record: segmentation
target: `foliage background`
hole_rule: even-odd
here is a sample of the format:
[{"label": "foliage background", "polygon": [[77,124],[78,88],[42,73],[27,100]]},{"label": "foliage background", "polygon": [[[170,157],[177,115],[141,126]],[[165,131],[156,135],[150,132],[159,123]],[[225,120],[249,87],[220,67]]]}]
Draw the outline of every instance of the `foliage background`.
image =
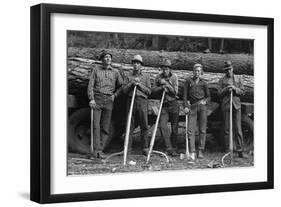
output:
[{"label": "foliage background", "polygon": [[[130,49],[151,50],[155,50],[193,52],[201,52],[208,48],[208,38],[204,37],[173,36],[169,35],[158,35],[138,34],[116,33],[99,32],[87,31],[68,31],[68,46],[73,47],[82,47],[103,48]],[[224,44],[224,51],[227,53],[253,53],[253,40],[239,39],[225,39]],[[212,38],[212,52],[218,52],[220,47],[221,39],[219,38]]]}]

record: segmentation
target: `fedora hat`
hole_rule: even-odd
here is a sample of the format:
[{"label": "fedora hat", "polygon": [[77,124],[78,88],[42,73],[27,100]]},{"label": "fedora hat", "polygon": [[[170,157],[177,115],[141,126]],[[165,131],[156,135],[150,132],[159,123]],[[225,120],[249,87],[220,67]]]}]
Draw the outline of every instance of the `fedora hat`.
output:
[{"label": "fedora hat", "polygon": [[225,61],[224,63],[224,67],[223,70],[226,70],[233,69],[233,67],[231,61],[227,60],[229,61]]},{"label": "fedora hat", "polygon": [[112,54],[109,52],[105,50],[103,50],[100,55],[99,60],[102,60],[106,55],[110,55],[112,59]]},{"label": "fedora hat", "polygon": [[171,68],[172,65],[171,60],[167,59],[166,59],[162,62],[161,67],[167,67]]},{"label": "fedora hat", "polygon": [[143,60],[141,56],[139,55],[135,55],[132,60],[132,62],[138,62],[142,64],[143,64]]}]

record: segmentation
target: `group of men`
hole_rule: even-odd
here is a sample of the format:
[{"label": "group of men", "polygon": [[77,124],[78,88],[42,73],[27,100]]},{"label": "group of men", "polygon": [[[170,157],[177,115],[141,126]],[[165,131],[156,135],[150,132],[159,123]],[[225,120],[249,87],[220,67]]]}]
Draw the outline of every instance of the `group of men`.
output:
[{"label": "group of men", "polygon": [[[132,60],[133,69],[127,76],[122,77],[119,72],[111,66],[112,54],[105,51],[100,56],[103,65],[95,65],[89,79],[88,90],[88,94],[90,101],[89,105],[93,110],[93,134],[94,138],[93,146],[94,152],[93,156],[103,159],[107,156],[103,153],[104,145],[108,137],[112,111],[114,104],[114,99],[122,93],[128,97],[126,106],[128,115],[134,89],[135,91],[135,96],[131,120],[128,149],[128,153],[132,152],[133,132],[136,126],[140,125],[143,154],[147,155],[149,150],[148,123],[148,98],[153,93],[163,94],[165,90],[165,95],[159,121],[160,127],[160,131],[166,147],[166,153],[171,156],[177,156],[178,148],[178,142],[177,144],[179,113],[180,109],[178,99],[178,78],[172,71],[172,65],[171,61],[167,59],[162,62],[161,67],[161,73],[156,77],[154,87],[151,86],[150,76],[142,71],[143,61],[141,55],[135,55]],[[211,99],[208,85],[201,77],[203,73],[203,67],[200,63],[193,66],[193,77],[186,80],[184,84],[183,97],[184,113],[188,114],[189,120],[188,132],[191,159],[203,159],[205,147],[207,122],[207,106]],[[233,95],[233,120],[235,132],[236,149],[239,157],[244,157],[243,148],[243,138],[241,126],[241,108],[240,97],[243,93],[243,81],[241,77],[233,74],[233,68],[230,61],[227,61],[224,68],[226,75],[219,80],[219,94],[221,101],[224,120],[224,130],[225,140],[228,141],[229,134],[230,110],[230,96],[231,90]],[[198,150],[196,150],[195,139],[197,124],[199,129],[199,139]],[[169,133],[168,124],[169,120],[171,123],[171,133]]]}]

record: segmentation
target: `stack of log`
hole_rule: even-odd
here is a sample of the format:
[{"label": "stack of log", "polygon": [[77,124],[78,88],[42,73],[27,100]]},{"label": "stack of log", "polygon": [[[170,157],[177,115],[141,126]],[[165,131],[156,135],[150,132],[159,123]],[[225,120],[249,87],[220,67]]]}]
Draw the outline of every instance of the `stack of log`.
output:
[{"label": "stack of log", "polygon": [[[113,55],[113,62],[112,66],[125,73],[125,75],[132,69],[131,60],[134,55],[139,54],[143,57],[144,62],[143,73],[149,73],[151,78],[151,82],[154,83],[155,76],[161,72],[160,65],[163,59],[169,58],[172,62],[172,69],[173,73],[177,74],[179,81],[179,97],[182,98],[183,84],[186,78],[192,77],[192,66],[196,63],[201,63],[204,67],[204,74],[202,77],[208,84],[213,96],[216,96],[219,79],[224,76],[223,69],[224,61],[231,60],[234,68],[234,73],[242,75],[244,80],[245,94],[240,98],[245,102],[253,102],[254,85],[253,68],[253,56],[246,54],[213,54],[193,53],[173,52],[151,51],[129,50],[119,49],[106,50]],[[74,48],[70,47],[68,50],[68,60],[67,64],[68,68],[68,89],[69,94],[77,95],[85,94],[87,91],[88,80],[94,64],[101,64],[98,58],[101,53],[102,49],[86,48]]]},{"label": "stack of log", "polygon": [[[143,50],[121,49],[106,49],[107,52],[111,53],[113,57],[112,61],[118,63],[130,64],[133,56],[138,54],[142,56],[144,61],[144,66],[155,67],[159,67],[163,59],[170,59],[172,62],[172,67],[176,70],[191,70],[193,65],[196,63],[200,63],[204,65],[204,72],[223,73],[224,60],[231,60],[234,67],[234,72],[237,74],[242,74],[253,75],[253,56],[248,54],[225,54],[207,53],[209,54],[190,52],[176,52],[154,51]],[[101,53],[104,49],[88,48],[82,48],[68,47],[68,57],[77,57],[94,60],[98,60]]]},{"label": "stack of log", "polygon": [[[161,73],[160,65],[164,58],[172,60],[172,72],[178,75],[179,83],[179,96],[182,100],[183,84],[186,78],[192,77],[192,68],[195,63],[201,63],[204,67],[204,74],[202,78],[207,82],[211,92],[212,98],[214,102],[208,106],[209,114],[217,108],[219,104],[215,102],[220,100],[214,100],[217,95],[218,82],[220,78],[224,76],[223,66],[225,60],[231,60],[233,64],[235,73],[243,76],[245,89],[245,94],[241,97],[242,101],[253,103],[254,84],[253,67],[253,56],[245,54],[213,54],[173,52],[129,50],[113,49],[108,50],[113,56],[113,62],[112,66],[125,75],[132,70],[131,60],[134,55],[139,54],[143,57],[144,63],[143,72],[150,74],[152,85],[157,74]],[[68,134],[68,141],[69,149],[75,152],[85,153],[89,153],[89,125],[87,125],[90,119],[90,110],[88,106],[87,87],[91,71],[95,64],[102,64],[98,59],[102,49],[84,48],[77,48],[69,47],[67,61],[68,77],[68,93],[77,97],[78,107],[82,109],[76,111],[69,117]],[[113,111],[113,117],[117,117],[119,121],[111,123],[111,131],[108,143],[114,137],[121,136],[124,132],[126,120],[126,113],[123,107],[115,107],[118,109]],[[153,107],[157,109],[159,102],[150,97],[149,104],[149,114],[153,114]],[[118,106],[125,106],[125,99],[121,98],[116,101]],[[183,111],[181,107],[181,116]],[[79,104],[81,101],[85,103]],[[86,106],[86,108],[81,107]]]}]

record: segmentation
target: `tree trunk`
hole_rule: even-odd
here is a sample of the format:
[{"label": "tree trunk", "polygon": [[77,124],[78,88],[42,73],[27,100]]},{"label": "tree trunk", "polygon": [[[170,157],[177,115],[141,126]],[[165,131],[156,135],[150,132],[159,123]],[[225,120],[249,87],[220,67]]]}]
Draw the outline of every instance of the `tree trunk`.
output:
[{"label": "tree trunk", "polygon": [[[100,64],[100,61],[93,60],[81,58],[68,58],[68,93],[80,96],[86,97],[88,81],[93,65],[94,64]],[[212,101],[219,101],[217,96],[218,82],[220,78],[225,75],[222,73],[215,73],[205,72],[202,77],[208,84],[211,92],[212,97]],[[242,101],[249,102],[253,102],[254,84],[254,77],[249,75],[242,75],[244,80],[245,94],[241,97]],[[186,78],[192,77],[192,72],[185,70],[173,70],[172,72],[178,76],[179,82],[179,97],[182,98],[183,84]],[[159,68],[151,67],[143,67],[143,73],[149,73],[151,78],[152,85],[154,84],[154,80],[157,74],[159,74],[160,70]],[[128,64],[123,64],[113,63],[112,66],[120,70],[121,74],[126,75],[131,69],[132,71],[132,66]],[[156,98],[155,96],[150,98]]]},{"label": "tree trunk", "polygon": [[[159,67],[163,59],[171,59],[172,63],[172,68],[178,70],[187,70],[191,71],[194,64],[199,63],[203,64],[205,72],[216,72],[223,73],[224,61],[231,60],[236,74],[244,74],[253,75],[253,56],[246,54],[223,54],[209,53],[209,54],[189,52],[175,52],[155,51],[123,49],[107,49],[113,56],[113,62],[123,63],[126,64],[130,64],[132,59],[134,55],[139,54],[143,57],[144,63],[145,66],[154,67]],[[103,49],[90,48],[86,48],[68,47],[68,57],[78,57],[90,59],[97,60]]]}]

